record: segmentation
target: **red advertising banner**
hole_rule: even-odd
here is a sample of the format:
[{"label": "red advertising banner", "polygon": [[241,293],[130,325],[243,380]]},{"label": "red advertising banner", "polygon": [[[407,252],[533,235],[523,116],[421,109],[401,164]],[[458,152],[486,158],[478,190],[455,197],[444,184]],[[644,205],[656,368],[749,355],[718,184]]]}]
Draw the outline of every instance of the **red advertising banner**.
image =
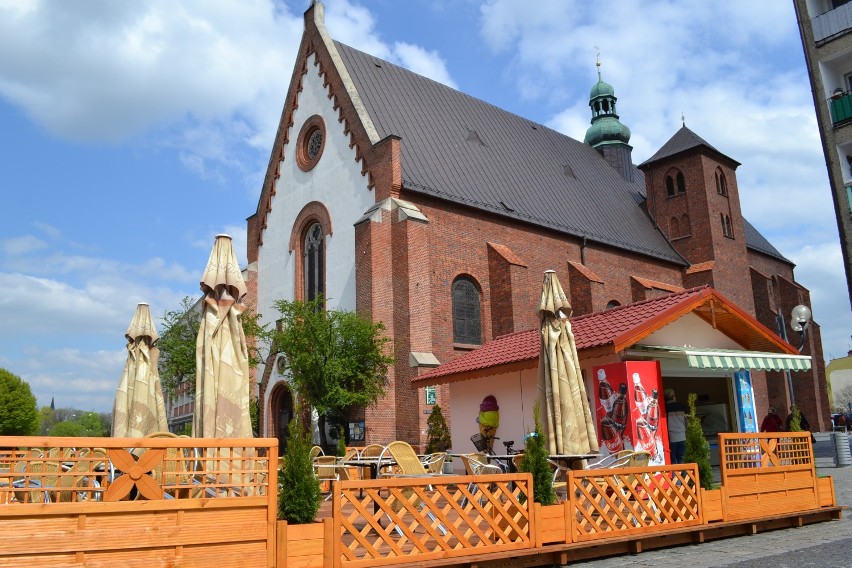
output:
[{"label": "red advertising banner", "polygon": [[593,368],[595,401],[595,418],[602,455],[615,454],[622,450],[647,450],[651,455],[649,463],[653,465],[661,465],[668,462],[668,440],[660,369],[658,361],[631,361],[605,365]]}]

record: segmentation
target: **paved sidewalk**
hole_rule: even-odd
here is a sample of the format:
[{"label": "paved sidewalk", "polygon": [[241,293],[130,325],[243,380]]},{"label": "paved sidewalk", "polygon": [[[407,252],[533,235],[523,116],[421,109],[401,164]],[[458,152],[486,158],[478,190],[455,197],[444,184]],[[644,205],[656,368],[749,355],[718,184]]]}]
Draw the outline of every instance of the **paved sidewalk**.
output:
[{"label": "paved sidewalk", "polygon": [[[852,510],[843,510],[842,520],[817,523],[801,527],[771,531],[752,535],[716,540],[697,545],[687,545],[592,561],[570,563],[571,567],[596,568],[647,567],[652,568],[714,568],[718,567],[739,568],[833,568],[852,567]],[[818,467],[818,475],[829,475],[833,477],[838,505],[852,508],[852,467]]]}]

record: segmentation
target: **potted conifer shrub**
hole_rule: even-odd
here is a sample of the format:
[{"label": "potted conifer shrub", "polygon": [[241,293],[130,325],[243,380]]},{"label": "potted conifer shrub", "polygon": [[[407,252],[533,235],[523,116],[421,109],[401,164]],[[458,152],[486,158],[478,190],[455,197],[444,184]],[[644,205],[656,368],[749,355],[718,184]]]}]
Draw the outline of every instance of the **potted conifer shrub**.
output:
[{"label": "potted conifer shrub", "polygon": [[524,457],[520,466],[520,472],[531,472],[533,480],[533,497],[534,501],[543,505],[551,505],[557,500],[553,486],[553,477],[551,465],[548,460],[549,454],[545,444],[540,418],[540,407],[537,401],[534,407],[534,418],[535,430],[526,436]]},{"label": "potted conifer shrub", "polygon": [[[278,484],[278,517],[281,521],[277,525],[278,539],[286,542],[283,548],[284,558],[277,559],[284,565],[295,561],[308,563],[318,561],[321,565],[323,556],[322,544],[324,525],[315,521],[322,499],[319,480],[314,474],[313,463],[310,456],[311,440],[297,419],[290,422],[288,429],[287,444],[283,457],[283,466],[279,469]],[[313,543],[311,547],[305,543]],[[298,546],[292,545],[299,542]]]},{"label": "potted conifer shrub", "polygon": [[709,456],[710,448],[709,444],[704,435],[700,419],[696,414],[695,402],[697,397],[697,393],[690,393],[688,396],[688,406],[689,410],[686,421],[686,448],[685,461],[688,463],[695,463],[698,467],[699,478],[701,487],[705,489],[712,489],[714,486],[712,469]]},{"label": "potted conifer shrub", "polygon": [[[438,452],[445,452],[451,448],[451,436],[440,406],[436,404],[433,407],[427,422],[427,438],[426,453],[430,454]],[[452,458],[447,456],[444,463],[444,473],[453,473]]]}]

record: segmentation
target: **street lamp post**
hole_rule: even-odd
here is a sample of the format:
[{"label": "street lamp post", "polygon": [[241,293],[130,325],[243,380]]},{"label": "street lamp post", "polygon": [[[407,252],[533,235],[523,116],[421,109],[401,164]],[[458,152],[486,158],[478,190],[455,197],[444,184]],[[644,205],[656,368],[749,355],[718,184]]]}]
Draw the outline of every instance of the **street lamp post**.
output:
[{"label": "street lamp post", "polygon": [[[798,348],[800,354],[803,349],[806,340],[807,332],[812,316],[812,311],[806,306],[802,305],[798,305],[791,311],[791,320],[790,325],[792,329],[800,334],[800,342]],[[789,342],[783,314],[779,309],[776,319],[779,334],[783,340]],[[795,406],[795,400],[791,371],[786,368],[785,373],[790,400],[790,406]]]}]

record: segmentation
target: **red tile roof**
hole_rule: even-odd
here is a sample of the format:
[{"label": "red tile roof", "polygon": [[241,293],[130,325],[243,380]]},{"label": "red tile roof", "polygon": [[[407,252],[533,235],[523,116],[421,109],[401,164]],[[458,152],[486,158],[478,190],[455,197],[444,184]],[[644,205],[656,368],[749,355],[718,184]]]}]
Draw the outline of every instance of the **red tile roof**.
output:
[{"label": "red tile roof", "polygon": [[[700,309],[710,312],[699,316],[717,320],[727,327],[730,335],[738,335],[745,346],[750,349],[759,348],[781,352],[798,353],[795,349],[711,288],[703,286],[570,319],[579,357],[583,357],[583,350],[602,349],[614,353],[621,351],[682,316]],[[416,385],[437,384],[533,367],[539,356],[539,330],[535,328],[498,337],[475,350],[467,353],[413,379]]]}]

